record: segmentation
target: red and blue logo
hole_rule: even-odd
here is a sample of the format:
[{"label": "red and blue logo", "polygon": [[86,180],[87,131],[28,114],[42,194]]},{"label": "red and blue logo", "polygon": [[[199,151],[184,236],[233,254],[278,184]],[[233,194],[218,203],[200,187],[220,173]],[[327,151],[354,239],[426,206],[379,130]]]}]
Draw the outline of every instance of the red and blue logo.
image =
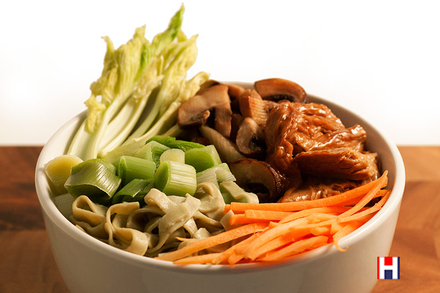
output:
[{"label": "red and blue logo", "polygon": [[377,279],[400,279],[400,257],[377,257]]}]

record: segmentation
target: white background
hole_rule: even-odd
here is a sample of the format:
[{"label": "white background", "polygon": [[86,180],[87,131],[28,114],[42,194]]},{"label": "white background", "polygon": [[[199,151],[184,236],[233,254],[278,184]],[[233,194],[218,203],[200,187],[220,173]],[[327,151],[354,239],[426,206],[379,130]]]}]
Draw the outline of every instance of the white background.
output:
[{"label": "white background", "polygon": [[[189,76],[201,70],[211,73],[211,78],[219,80],[253,81],[264,78],[281,77],[295,81],[303,86],[307,92],[335,101],[364,117],[386,134],[398,145],[440,145],[440,16],[436,1],[221,1],[184,1],[186,10],[182,29],[189,36],[198,34],[199,56]],[[148,40],[165,29],[171,16],[179,9],[182,1],[67,1],[42,0],[38,1],[0,1],[0,145],[43,145],[59,127],[85,108],[83,103],[89,96],[89,85],[100,76],[106,43],[99,37],[107,35],[112,39],[116,47],[130,39],[136,27],[146,24]]]}]

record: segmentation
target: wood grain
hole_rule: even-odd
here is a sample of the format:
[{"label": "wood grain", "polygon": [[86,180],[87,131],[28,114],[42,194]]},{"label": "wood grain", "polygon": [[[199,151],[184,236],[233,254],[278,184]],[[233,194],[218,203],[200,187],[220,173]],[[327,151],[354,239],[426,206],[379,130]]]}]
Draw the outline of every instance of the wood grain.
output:
[{"label": "wood grain", "polygon": [[[68,292],[59,273],[51,251],[34,186],[34,169],[41,147],[0,147],[0,292]],[[372,292],[440,292],[440,152],[440,147],[424,147],[399,147],[406,167],[406,187],[390,255],[401,257],[401,280],[379,280]]]}]

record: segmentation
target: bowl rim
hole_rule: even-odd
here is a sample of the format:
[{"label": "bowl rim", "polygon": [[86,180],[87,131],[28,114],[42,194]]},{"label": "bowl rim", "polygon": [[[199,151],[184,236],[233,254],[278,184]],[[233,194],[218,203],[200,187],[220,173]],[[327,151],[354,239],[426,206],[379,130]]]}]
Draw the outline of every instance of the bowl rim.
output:
[{"label": "bowl rim", "polygon": [[[49,185],[43,170],[44,166],[54,155],[49,153],[51,144],[67,131],[73,131],[72,127],[77,127],[86,116],[86,110],[72,118],[54,133],[43,148],[38,158],[35,171],[35,185],[38,199],[43,213],[47,215],[52,224],[56,225],[69,236],[99,253],[104,253],[113,258],[139,266],[149,265],[163,270],[196,271],[203,274],[216,273],[234,273],[238,271],[249,272],[254,270],[275,268],[281,266],[299,266],[305,263],[317,261],[321,258],[340,252],[331,244],[301,254],[281,262],[267,264],[261,263],[239,264],[234,266],[224,265],[190,265],[182,266],[176,265],[171,262],[159,260],[127,252],[101,241],[76,228],[70,221],[61,214],[55,205],[49,193]],[[330,109],[337,108],[353,116],[364,127],[372,129],[381,137],[391,153],[396,170],[393,182],[389,182],[393,187],[390,198],[377,214],[360,228],[341,239],[339,243],[341,247],[347,247],[363,239],[373,232],[375,228],[385,222],[395,209],[399,209],[405,185],[405,170],[401,155],[396,145],[385,135],[370,123],[352,111],[331,101],[309,94],[310,100],[326,104]],[[251,83],[239,82],[228,82],[240,85],[248,85]]]}]

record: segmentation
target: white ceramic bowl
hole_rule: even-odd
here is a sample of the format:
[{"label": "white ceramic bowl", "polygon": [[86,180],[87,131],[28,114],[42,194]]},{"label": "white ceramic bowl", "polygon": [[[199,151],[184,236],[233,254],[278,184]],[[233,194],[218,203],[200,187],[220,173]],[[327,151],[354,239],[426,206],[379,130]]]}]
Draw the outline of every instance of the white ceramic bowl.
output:
[{"label": "white ceramic bowl", "polygon": [[348,247],[347,252],[340,252],[332,245],[325,246],[305,254],[292,261],[274,265],[238,265],[234,267],[195,265],[181,267],[170,263],[136,255],[120,250],[91,237],[78,229],[62,216],[52,201],[50,188],[43,171],[44,164],[56,156],[63,154],[74,132],[85,117],[85,113],[78,115],[58,130],[43,148],[36,166],[36,188],[51,245],[56,262],[67,287],[72,292],[156,292],[204,293],[227,292],[275,292],[279,293],[286,292],[370,292],[377,282],[376,264],[378,256],[388,256],[393,238],[405,184],[405,174],[403,162],[397,147],[369,123],[360,117],[338,105],[311,95],[309,100],[326,104],[342,121],[348,127],[357,123],[363,126],[367,132],[367,148],[378,153],[384,170],[389,170],[389,183],[392,193],[387,203],[372,219],[360,228],[340,241],[341,247]]}]

